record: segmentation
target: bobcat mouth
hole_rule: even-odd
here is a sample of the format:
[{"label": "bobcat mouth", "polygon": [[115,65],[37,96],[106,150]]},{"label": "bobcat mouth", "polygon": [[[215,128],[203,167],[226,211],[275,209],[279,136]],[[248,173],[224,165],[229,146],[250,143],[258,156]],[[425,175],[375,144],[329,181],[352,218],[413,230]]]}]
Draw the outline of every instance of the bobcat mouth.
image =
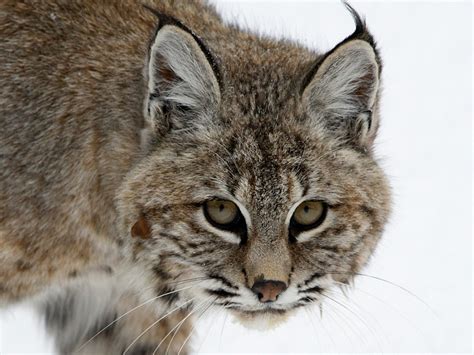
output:
[{"label": "bobcat mouth", "polygon": [[292,305],[289,307],[284,307],[283,309],[281,305],[274,305],[270,303],[259,307],[248,307],[239,303],[229,302],[223,306],[229,310],[233,313],[237,313],[245,315],[253,316],[273,314],[278,315],[282,315],[292,310],[297,307]]},{"label": "bobcat mouth", "polygon": [[241,313],[252,316],[265,315],[271,314],[282,315],[286,314],[289,311],[284,309],[267,308],[269,309],[257,310],[244,310],[240,311]]}]

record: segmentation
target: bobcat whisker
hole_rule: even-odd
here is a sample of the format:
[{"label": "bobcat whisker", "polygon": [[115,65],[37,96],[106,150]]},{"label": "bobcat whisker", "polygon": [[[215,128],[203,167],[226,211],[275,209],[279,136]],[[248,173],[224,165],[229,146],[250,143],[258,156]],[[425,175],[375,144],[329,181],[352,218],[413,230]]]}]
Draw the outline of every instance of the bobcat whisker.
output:
[{"label": "bobcat whisker", "polygon": [[[323,328],[328,336],[329,336],[329,338],[333,347],[333,351],[336,351],[337,347],[336,345],[336,341],[334,339],[331,335],[331,333],[330,329],[325,327],[323,323],[322,322]],[[337,321],[331,312],[329,312],[329,308],[327,313],[326,311],[327,318],[331,319],[340,329],[341,327],[339,322],[337,322]],[[345,332],[344,333],[345,335]]]},{"label": "bobcat whisker", "polygon": [[179,306],[174,308],[163,316],[154,322],[139,334],[125,349],[121,355],[125,355],[140,338],[153,327],[156,325],[171,314],[180,309],[184,306],[192,302],[195,298],[192,298]]},{"label": "bobcat whisker", "polygon": [[[173,328],[167,336],[169,336],[172,331],[173,333],[173,334],[171,338],[168,343],[168,345],[165,350],[165,355],[168,355],[169,353],[170,348],[176,336],[186,320],[190,315],[189,313],[186,317],[177,324],[177,329]],[[203,307],[199,307],[200,310]],[[163,341],[166,337],[161,340]],[[175,329],[174,332],[173,331],[173,329]],[[191,313],[195,313],[195,310],[194,312]]]},{"label": "bobcat whisker", "polygon": [[[358,304],[355,300],[350,298],[348,293],[347,292],[347,284],[336,281],[333,281],[339,286],[338,290],[339,289],[346,299],[348,301],[349,301],[361,311],[368,314],[370,317],[374,322],[378,328],[378,329],[382,329],[381,325],[375,317],[369,312]],[[377,299],[377,297],[361,289],[354,286],[353,285],[352,289],[373,297]],[[379,302],[380,301],[386,305],[390,306],[389,304],[378,298]]]},{"label": "bobcat whisker", "polygon": [[[334,349],[336,348],[336,344],[332,336],[331,337],[331,332],[329,332],[323,322],[318,323],[320,324],[327,337],[330,341]],[[311,312],[309,313],[314,312],[314,308],[309,308],[308,311]],[[326,312],[326,314],[329,314],[329,312]]]},{"label": "bobcat whisker", "polygon": [[186,320],[203,306],[211,297],[210,297],[205,300],[206,301],[201,302],[198,306],[187,315],[179,322],[165,335],[157,346],[154,350],[152,355],[155,355],[160,347],[170,334],[181,327],[181,326]]},{"label": "bobcat whisker", "polygon": [[358,273],[356,275],[365,277],[380,281],[391,285],[398,288],[403,291],[415,298],[425,306],[440,320],[440,318],[436,311],[424,300],[419,296],[413,292],[406,288],[396,283],[377,276],[370,275],[366,274]]},{"label": "bobcat whisker", "polygon": [[115,319],[106,326],[104,327],[79,347],[78,350],[79,351],[92,341],[98,336],[110,327],[121,319],[138,309],[156,300],[169,295],[195,287],[197,285],[193,285],[187,287],[172,291],[153,297],[137,306],[126,312],[121,315]]},{"label": "bobcat whisker", "polygon": [[[178,355],[180,355],[181,351],[183,350],[186,344],[189,340],[194,332],[196,328],[197,323],[201,318],[209,309],[213,304],[213,301],[211,301],[207,307],[200,313],[197,318],[191,329],[191,330],[181,346],[178,351]],[[168,354],[168,351],[172,341],[177,332],[178,332],[179,328],[178,328],[170,342],[166,351],[166,354]]]},{"label": "bobcat whisker", "polygon": [[222,346],[222,339],[224,330],[228,315],[228,312],[224,312],[222,309],[221,314],[224,313],[224,318],[221,329],[220,334],[218,350],[218,352],[221,352]]},{"label": "bobcat whisker", "polygon": [[[211,332],[212,329],[215,324],[215,322],[210,322],[210,324],[207,328],[204,336],[200,343],[198,348],[196,352],[196,354],[199,354],[201,349],[203,345],[206,341],[208,337]],[[212,318],[214,319],[217,317],[215,316]],[[223,307],[224,309],[228,307]],[[215,305],[215,300],[214,303]]]},{"label": "bobcat whisker", "polygon": [[[354,287],[354,291],[355,290],[364,294],[376,300],[382,304],[388,307],[396,314],[405,320],[421,337],[426,338],[426,334],[404,313],[401,311],[396,307],[389,303],[385,300],[369,292],[357,287]],[[380,325],[380,324],[375,317],[372,317],[377,324]],[[355,305],[356,303],[352,298],[351,300]],[[364,311],[368,313],[368,312],[362,309],[360,305],[358,307]]]},{"label": "bobcat whisker", "polygon": [[324,296],[328,299],[332,301],[356,317],[366,328],[370,332],[371,332],[375,339],[380,349],[381,350],[382,350],[380,344],[378,340],[378,337],[376,333],[373,329],[360,315],[355,312],[345,304],[325,294]]},{"label": "bobcat whisker", "polygon": [[[368,314],[372,320],[376,323],[376,326],[380,329],[382,328],[380,324],[376,318],[369,312],[365,309],[360,306],[355,300],[350,298],[346,288],[347,284],[335,281],[335,283],[339,286],[338,290],[340,291],[347,301],[349,301],[356,307],[361,311]],[[360,289],[354,286],[353,289],[356,290],[360,291],[367,294],[367,293]]]},{"label": "bobcat whisker", "polygon": [[[306,317],[310,323],[312,328],[313,328],[314,333],[317,333],[317,330],[310,313],[308,308],[306,307],[304,308]],[[317,340],[316,342],[317,337],[316,335],[316,337],[312,337],[312,338],[314,341],[316,347],[315,349],[317,348],[318,344]]]},{"label": "bobcat whisker", "polygon": [[425,301],[420,297],[413,292],[406,288],[394,282],[377,276],[365,274],[363,273],[356,273],[332,272],[331,274],[337,275],[338,274],[347,274],[360,276],[383,282],[393,286],[405,292],[416,299],[429,309],[438,320],[441,320],[439,316],[435,310]]},{"label": "bobcat whisker", "polygon": [[384,340],[386,344],[390,344],[390,341],[385,331],[384,332],[384,328],[378,320],[373,314],[363,307],[353,299],[349,298],[348,295],[345,295],[347,301],[349,301],[357,308],[358,308],[360,313],[362,314],[366,314],[373,322],[375,326],[375,329],[379,330],[379,332],[383,335],[383,339],[381,340]]},{"label": "bobcat whisker", "polygon": [[[342,323],[355,337],[357,342],[361,340],[364,346],[363,349],[367,349],[369,343],[367,338],[364,332],[361,328],[359,322],[373,335],[378,347],[378,352],[383,353],[383,351],[378,339],[379,339],[378,335],[362,316],[358,314],[340,300],[335,300],[333,297],[331,300],[335,302],[331,308],[335,315],[342,319]],[[353,347],[355,346],[350,337],[348,337],[351,342]],[[349,313],[348,315],[343,311],[348,311]],[[351,315],[355,316],[355,320],[352,316]]]},{"label": "bobcat whisker", "polygon": [[[328,307],[327,317],[333,324],[337,326],[338,330],[338,331],[342,333],[348,341],[350,343],[351,349],[355,349],[355,346],[353,342],[352,338],[348,332],[347,333],[346,323],[346,319],[343,319],[340,313],[335,307]],[[337,348],[336,344],[333,342],[334,349],[333,351],[335,352]],[[354,334],[355,334],[352,330],[350,331]],[[328,311],[331,310],[332,312]]]}]

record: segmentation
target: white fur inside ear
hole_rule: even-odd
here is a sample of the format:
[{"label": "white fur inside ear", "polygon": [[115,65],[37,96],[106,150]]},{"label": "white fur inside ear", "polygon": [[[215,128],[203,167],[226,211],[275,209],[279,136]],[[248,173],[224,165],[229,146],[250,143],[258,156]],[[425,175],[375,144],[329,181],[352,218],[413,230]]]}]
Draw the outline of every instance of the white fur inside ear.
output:
[{"label": "white fur inside ear", "polygon": [[362,40],[352,40],[340,46],[323,61],[313,79],[303,93],[303,100],[312,112],[317,114],[323,112],[339,117],[356,117],[361,111],[371,109],[374,105],[379,85],[379,68],[374,50],[370,44]]},{"label": "white fur inside ear", "polygon": [[147,70],[148,92],[145,112],[153,118],[165,102],[189,108],[198,111],[206,112],[217,105],[220,99],[219,86],[212,68],[205,55],[192,35],[174,25],[166,25],[158,31],[151,47]]}]

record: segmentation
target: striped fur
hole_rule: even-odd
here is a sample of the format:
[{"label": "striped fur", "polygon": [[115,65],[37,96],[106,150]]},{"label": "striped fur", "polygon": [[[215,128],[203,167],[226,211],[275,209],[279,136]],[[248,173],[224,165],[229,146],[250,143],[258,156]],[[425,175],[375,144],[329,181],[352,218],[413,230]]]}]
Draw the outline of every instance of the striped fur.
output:
[{"label": "striped fur", "polygon": [[[63,0],[35,1],[3,0],[0,4],[0,187],[0,304],[32,299],[37,301],[61,353],[142,354],[176,352],[186,353],[194,319],[215,308],[224,307],[249,326],[268,326],[281,322],[293,310],[322,301],[326,291],[337,282],[346,283],[370,260],[390,213],[390,188],[374,156],[373,143],[379,124],[378,104],[381,62],[376,46],[364,23],[352,9],[357,30],[329,53],[317,53],[296,43],[259,36],[237,26],[225,24],[212,6],[202,1],[172,0],[124,1]],[[235,201],[246,222],[245,238],[212,227],[203,215],[203,202],[216,197]],[[329,207],[326,220],[319,227],[289,238],[289,220],[298,203],[307,198],[325,201]],[[250,287],[261,279],[281,280],[289,286],[273,303],[261,303]],[[137,220],[147,233],[130,235]],[[133,308],[134,312],[116,320]]]}]

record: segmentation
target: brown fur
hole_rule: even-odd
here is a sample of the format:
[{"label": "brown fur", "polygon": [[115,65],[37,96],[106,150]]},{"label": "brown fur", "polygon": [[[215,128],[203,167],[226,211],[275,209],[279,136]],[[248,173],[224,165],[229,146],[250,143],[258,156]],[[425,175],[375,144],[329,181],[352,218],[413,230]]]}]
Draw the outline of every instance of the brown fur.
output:
[{"label": "brown fur", "polygon": [[[364,119],[344,120],[318,105],[313,106],[315,93],[325,92],[318,85],[318,75],[347,52],[351,52],[353,40],[369,43],[380,69],[380,61],[372,37],[360,23],[355,34],[329,57],[288,41],[275,41],[223,23],[212,7],[200,1],[149,0],[145,3],[158,12],[177,19],[203,42],[216,62],[220,94],[211,124],[173,130],[173,122],[182,120],[182,116],[161,112],[151,132],[142,107],[148,93],[144,71],[159,18],[137,1],[52,0],[48,1],[0,0],[0,180],[0,303],[6,304],[45,294],[55,287],[64,288],[110,269],[110,280],[137,268],[145,291],[134,294],[134,305],[177,287],[172,283],[196,277],[222,283],[220,287],[229,293],[248,292],[256,279],[281,280],[301,291],[315,280],[327,276],[345,283],[364,266],[378,243],[389,214],[389,186],[373,155],[372,145],[379,123],[376,97],[372,109],[372,125],[364,125]],[[203,227],[195,218],[207,197],[229,194],[245,205],[252,221],[246,245],[230,244]],[[332,223],[305,243],[289,243],[285,219],[300,189],[329,202]],[[119,338],[128,343],[155,319],[140,310],[122,323],[116,339],[98,338],[95,346],[105,346]],[[191,307],[143,337],[153,349],[178,320],[187,315]],[[365,105],[376,71],[360,78],[361,85],[353,87],[357,102],[354,110]],[[181,291],[177,299],[182,301],[212,295],[219,304],[218,291],[195,284],[199,291]],[[185,323],[174,340],[181,345],[191,330]],[[258,309],[241,305],[242,317],[254,319]],[[158,315],[177,303],[158,300]],[[307,303],[302,301],[280,309],[283,313]],[[130,232],[137,221],[143,221],[134,233],[142,238],[130,238]],[[72,344],[61,351],[76,351],[81,344]],[[174,79],[173,73],[161,70],[166,81]],[[149,131],[150,140],[143,143],[142,130]],[[231,306],[231,301],[222,300],[221,304]]]}]

